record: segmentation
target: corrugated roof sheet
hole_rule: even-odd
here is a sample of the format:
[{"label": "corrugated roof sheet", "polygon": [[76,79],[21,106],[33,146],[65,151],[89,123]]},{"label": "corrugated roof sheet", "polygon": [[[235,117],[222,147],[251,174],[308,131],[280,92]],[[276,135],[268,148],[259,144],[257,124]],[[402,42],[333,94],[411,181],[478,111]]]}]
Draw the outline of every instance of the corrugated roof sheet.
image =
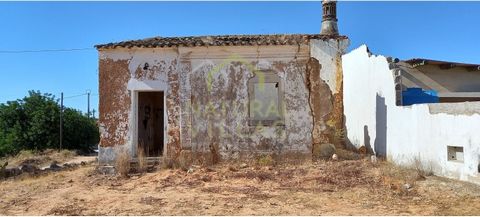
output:
[{"label": "corrugated roof sheet", "polygon": [[290,45],[307,44],[310,39],[347,39],[347,36],[332,36],[316,34],[277,34],[275,35],[232,35],[210,36],[200,36],[178,37],[157,37],[138,40],[132,40],[113,43],[101,44],[94,46],[98,49],[126,48],[140,47],[141,48],[168,47],[184,47],[207,46],[244,46],[267,45]]},{"label": "corrugated roof sheet", "polygon": [[436,60],[420,58],[414,58],[404,61],[405,62],[409,63],[409,64],[414,66],[421,65],[429,65],[427,64],[436,65],[441,65],[439,66],[445,65],[463,67],[472,67],[478,69],[480,69],[480,65],[478,64],[462,63],[446,61]]}]

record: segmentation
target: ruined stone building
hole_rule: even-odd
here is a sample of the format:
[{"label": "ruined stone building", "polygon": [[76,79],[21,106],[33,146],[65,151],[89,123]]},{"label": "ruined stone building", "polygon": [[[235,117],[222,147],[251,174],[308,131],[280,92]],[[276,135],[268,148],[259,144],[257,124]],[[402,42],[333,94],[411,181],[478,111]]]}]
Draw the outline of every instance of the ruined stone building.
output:
[{"label": "ruined stone building", "polygon": [[138,150],[143,150],[147,156],[174,159],[184,157],[213,162],[225,159],[235,159],[268,154],[282,158],[290,157],[307,159],[315,156],[322,144],[332,144],[365,149],[399,165],[413,166],[443,176],[480,183],[480,87],[480,65],[422,59],[400,60],[373,55],[365,45],[344,55],[350,40],[338,33],[335,1],[324,1],[321,33],[288,35],[237,35],[182,37],[159,37],[97,45],[99,56],[100,131],[99,160],[101,164],[109,164],[115,159],[116,149],[125,147],[134,158]]},{"label": "ruined stone building", "polygon": [[101,163],[111,163],[115,156],[115,148],[126,147],[134,158],[138,150],[143,150],[148,157],[162,157],[177,158],[182,155],[189,155],[211,161],[254,156],[260,154],[311,157],[316,145],[327,143],[339,143],[338,130],[343,128],[342,85],[341,57],[349,43],[348,37],[338,35],[335,2],[323,2],[322,32],[317,34],[273,35],[236,35],[181,37],[159,37],[97,45],[99,56],[99,122],[101,134],[99,149],[99,159]]}]

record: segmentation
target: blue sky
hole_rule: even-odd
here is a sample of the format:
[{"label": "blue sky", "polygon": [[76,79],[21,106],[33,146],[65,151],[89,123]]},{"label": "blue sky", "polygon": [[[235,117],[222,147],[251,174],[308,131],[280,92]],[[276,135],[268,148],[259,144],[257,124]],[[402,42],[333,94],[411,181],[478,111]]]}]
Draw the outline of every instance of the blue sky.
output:
[{"label": "blue sky", "polygon": [[[238,34],[309,33],[319,33],[321,20],[321,2],[46,2],[0,2],[0,67],[2,91],[0,93],[0,103],[25,96],[28,90],[38,90],[59,96],[62,90],[66,97],[85,93],[89,88],[92,93],[92,108],[98,109],[98,57],[93,45],[103,43],[156,36],[178,36],[201,35]],[[475,63],[480,63],[480,12],[480,2],[338,2],[339,29],[341,33],[348,36],[351,40],[350,50],[366,43],[373,53],[406,59],[417,57]],[[61,49],[92,48],[88,50],[65,52],[23,53],[2,53],[2,51]],[[86,111],[87,103],[86,96],[65,99],[65,105]]]}]

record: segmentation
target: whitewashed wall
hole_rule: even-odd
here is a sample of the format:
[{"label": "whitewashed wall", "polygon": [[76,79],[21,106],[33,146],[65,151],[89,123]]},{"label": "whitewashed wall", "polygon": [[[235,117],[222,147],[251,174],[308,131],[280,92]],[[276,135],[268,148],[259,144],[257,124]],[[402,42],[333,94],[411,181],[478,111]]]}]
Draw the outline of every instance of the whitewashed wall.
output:
[{"label": "whitewashed wall", "polygon": [[[367,47],[364,45],[341,57],[344,75],[344,108],[346,128],[348,140],[353,146],[358,147],[369,144],[377,153],[385,153],[388,160],[400,165],[408,166],[412,165],[415,159],[419,159],[426,168],[431,167],[436,175],[459,179],[480,184],[479,168],[480,158],[480,103],[423,104],[408,106],[395,106],[394,76],[385,57],[381,56],[369,55],[367,51]],[[447,146],[462,146],[464,150],[464,162],[447,161]]]}]

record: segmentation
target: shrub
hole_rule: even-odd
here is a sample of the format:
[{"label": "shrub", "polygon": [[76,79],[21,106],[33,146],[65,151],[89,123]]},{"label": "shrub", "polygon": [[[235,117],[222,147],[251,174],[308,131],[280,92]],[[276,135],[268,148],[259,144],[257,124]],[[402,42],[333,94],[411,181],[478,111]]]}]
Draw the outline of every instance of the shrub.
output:
[{"label": "shrub", "polygon": [[434,174],[433,171],[433,167],[431,163],[427,165],[422,164],[422,162],[420,159],[420,157],[414,157],[413,162],[413,168],[416,172],[418,176],[418,177],[423,178],[427,176],[431,176]]},{"label": "shrub", "polygon": [[116,172],[120,175],[124,177],[128,177],[130,170],[131,157],[129,152],[126,148],[122,147],[118,147],[117,149],[116,147],[116,155],[115,166]]},{"label": "shrub", "polygon": [[99,141],[99,132],[98,128],[94,119],[91,119],[85,116],[79,111],[70,108],[64,109],[64,142],[63,140],[64,148],[69,149],[77,149],[86,152],[91,152]]},{"label": "shrub", "polygon": [[[0,104],[0,156],[13,155],[17,153],[21,150],[34,150],[39,151],[51,148],[55,149],[59,148],[59,136],[60,106],[57,99],[52,94],[43,94],[37,91],[30,91],[28,96],[18,100]],[[99,140],[99,132],[95,120],[88,118],[79,111],[67,107],[64,111],[64,123],[63,148],[70,149],[76,149],[87,152],[90,152]]]},{"label": "shrub", "polygon": [[[137,168],[138,172],[142,173],[147,171],[148,166],[148,162],[146,157],[145,154],[145,150],[144,152],[143,148],[138,148],[137,151]],[[141,145],[140,147],[142,147]]]},{"label": "shrub", "polygon": [[176,164],[174,160],[171,158],[166,156],[162,158],[161,168],[164,169],[173,169],[175,168],[175,164]]},{"label": "shrub", "polygon": [[257,161],[260,166],[273,166],[275,162],[272,156],[270,155],[263,155],[259,157]]}]

